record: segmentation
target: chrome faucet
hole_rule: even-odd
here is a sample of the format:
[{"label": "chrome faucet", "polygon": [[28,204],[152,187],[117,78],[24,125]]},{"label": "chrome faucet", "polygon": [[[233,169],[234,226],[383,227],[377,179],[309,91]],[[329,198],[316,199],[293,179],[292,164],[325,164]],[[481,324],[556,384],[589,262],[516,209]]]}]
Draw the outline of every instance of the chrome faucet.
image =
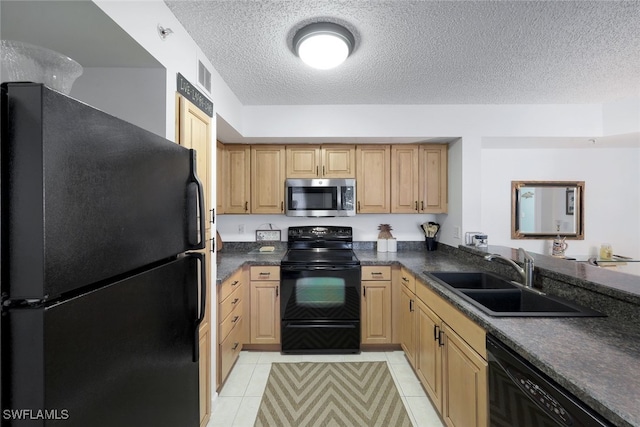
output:
[{"label": "chrome faucet", "polygon": [[488,261],[492,261],[493,259],[497,259],[502,260],[508,263],[516,269],[520,275],[522,280],[522,283],[525,287],[532,288],[533,286],[534,259],[522,248],[518,248],[518,254],[523,256],[524,262],[524,268],[521,267],[512,260],[508,258],[502,256],[498,254],[490,254],[483,257]]}]

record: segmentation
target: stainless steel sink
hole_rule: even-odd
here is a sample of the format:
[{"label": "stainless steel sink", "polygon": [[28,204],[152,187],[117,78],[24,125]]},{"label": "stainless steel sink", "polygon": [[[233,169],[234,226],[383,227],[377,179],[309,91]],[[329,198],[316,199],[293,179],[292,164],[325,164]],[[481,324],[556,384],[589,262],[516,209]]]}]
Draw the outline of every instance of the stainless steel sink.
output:
[{"label": "stainless steel sink", "polygon": [[526,288],[518,283],[510,281],[492,273],[484,272],[425,272],[424,273],[450,289],[464,299],[489,315],[499,317],[596,317],[605,315],[590,308],[584,307],[562,298],[541,293],[535,290]]}]

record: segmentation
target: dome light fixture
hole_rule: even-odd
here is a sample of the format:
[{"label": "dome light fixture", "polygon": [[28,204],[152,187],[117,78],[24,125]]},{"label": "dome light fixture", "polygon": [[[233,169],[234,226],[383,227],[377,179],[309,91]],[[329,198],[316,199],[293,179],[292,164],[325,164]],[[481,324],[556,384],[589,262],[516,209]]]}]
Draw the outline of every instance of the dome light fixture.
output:
[{"label": "dome light fixture", "polygon": [[331,69],[341,64],[349,56],[353,49],[355,41],[353,34],[343,26],[334,23],[324,22],[319,22],[310,24],[298,30],[293,39],[293,45],[295,53],[308,65],[314,68],[321,69]]}]

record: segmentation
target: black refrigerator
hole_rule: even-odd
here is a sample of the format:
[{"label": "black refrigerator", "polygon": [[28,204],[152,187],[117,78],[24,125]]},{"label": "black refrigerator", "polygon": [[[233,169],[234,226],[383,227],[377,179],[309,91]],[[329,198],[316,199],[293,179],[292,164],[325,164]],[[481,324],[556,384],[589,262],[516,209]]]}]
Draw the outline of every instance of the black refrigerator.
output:
[{"label": "black refrigerator", "polygon": [[0,172],[1,336],[1,426],[121,427],[126,426],[199,426],[199,398],[198,327],[205,313],[204,256],[187,251],[204,248],[204,223],[202,189],[195,172],[195,152],[39,84],[27,83],[4,83],[1,87],[1,167]]}]

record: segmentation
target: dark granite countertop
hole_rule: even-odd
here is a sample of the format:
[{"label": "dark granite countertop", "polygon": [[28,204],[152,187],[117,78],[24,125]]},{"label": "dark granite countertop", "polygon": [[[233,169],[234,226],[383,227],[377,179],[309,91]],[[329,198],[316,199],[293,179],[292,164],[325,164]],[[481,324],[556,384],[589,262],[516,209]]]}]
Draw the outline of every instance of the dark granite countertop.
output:
[{"label": "dark granite countertop", "polygon": [[[640,307],[631,315],[636,317],[627,321],[624,316],[612,316],[600,318],[502,318],[487,315],[423,273],[425,271],[478,271],[483,267],[478,264],[478,249],[462,248],[455,256],[449,251],[441,250],[430,252],[419,250],[408,250],[395,253],[378,253],[369,249],[355,251],[362,265],[386,265],[400,264],[411,271],[424,283],[465,314],[583,401],[616,425],[628,427],[640,426],[640,339],[637,318]],[[640,304],[640,279],[633,276],[615,280],[595,267],[546,257],[536,255],[536,274],[562,277],[563,280],[584,288],[597,288],[600,278],[613,286],[603,290],[598,288],[601,293],[627,303]],[[281,248],[274,253],[223,252],[217,255],[217,277],[219,284],[244,264],[255,265],[278,265],[285,251]],[[514,255],[508,247],[490,247],[488,251],[509,256]],[[557,260],[568,264],[556,264]]]}]

